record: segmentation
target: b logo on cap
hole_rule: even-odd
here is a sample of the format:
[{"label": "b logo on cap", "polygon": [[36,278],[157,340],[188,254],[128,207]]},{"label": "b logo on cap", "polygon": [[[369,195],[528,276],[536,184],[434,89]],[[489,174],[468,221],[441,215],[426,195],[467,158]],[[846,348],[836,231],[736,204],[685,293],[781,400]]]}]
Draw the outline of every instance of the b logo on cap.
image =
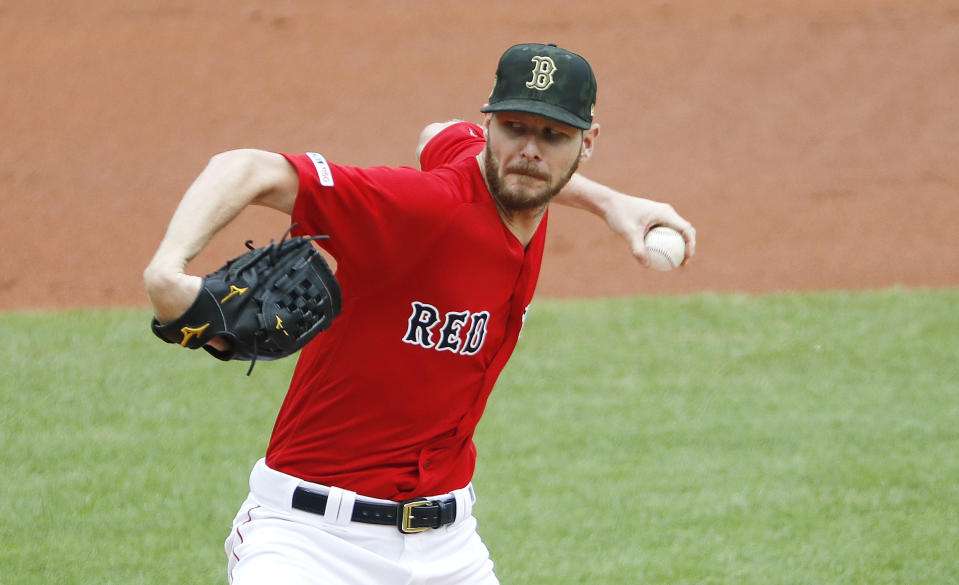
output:
[{"label": "b logo on cap", "polygon": [[532,72],[532,79],[525,84],[527,88],[543,91],[549,88],[554,82],[553,75],[556,70],[556,66],[552,58],[547,56],[533,56],[531,60],[534,64]]}]

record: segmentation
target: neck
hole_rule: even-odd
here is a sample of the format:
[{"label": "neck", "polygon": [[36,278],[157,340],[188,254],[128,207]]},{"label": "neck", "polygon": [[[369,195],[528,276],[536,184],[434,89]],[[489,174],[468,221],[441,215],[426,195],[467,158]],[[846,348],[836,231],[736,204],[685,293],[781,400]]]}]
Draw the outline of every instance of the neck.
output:
[{"label": "neck", "polygon": [[500,217],[504,224],[517,239],[521,242],[524,247],[527,246],[535,234],[544,216],[547,206],[543,206],[537,210],[533,210],[522,212],[505,213],[500,209]]}]

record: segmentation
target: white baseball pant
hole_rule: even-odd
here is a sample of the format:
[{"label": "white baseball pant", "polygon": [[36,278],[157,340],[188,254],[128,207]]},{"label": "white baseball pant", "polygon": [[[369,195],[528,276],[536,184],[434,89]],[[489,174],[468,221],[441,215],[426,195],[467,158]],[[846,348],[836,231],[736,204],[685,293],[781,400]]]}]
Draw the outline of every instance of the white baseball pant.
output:
[{"label": "white baseball pant", "polygon": [[[402,534],[396,527],[351,522],[352,506],[355,500],[382,503],[386,501],[360,496],[352,492],[304,481],[269,468],[261,458],[254,467],[250,477],[250,493],[237,514],[230,534],[225,543],[229,581],[233,585],[372,585],[498,585],[489,552],[476,531],[477,523],[471,512],[475,499],[471,486],[451,493],[456,499],[456,520],[450,525],[413,534]],[[299,485],[328,495],[327,513],[320,515],[292,508],[293,492]]]}]

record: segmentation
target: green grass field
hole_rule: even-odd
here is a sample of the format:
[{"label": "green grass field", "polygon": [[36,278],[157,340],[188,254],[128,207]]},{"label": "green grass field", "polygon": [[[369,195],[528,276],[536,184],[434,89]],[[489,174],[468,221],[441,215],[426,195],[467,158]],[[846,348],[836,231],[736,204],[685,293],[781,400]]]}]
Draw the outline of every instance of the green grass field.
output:
[{"label": "green grass field", "polygon": [[[759,296],[721,295],[534,303],[515,357],[504,373],[478,431],[477,514],[503,584],[959,584],[959,291],[891,291],[868,293],[826,293]],[[294,360],[258,364],[248,379],[245,364],[223,362],[161,344],[150,334],[145,310],[0,314],[0,585],[226,583],[222,541],[245,494],[249,466],[263,454]]]}]

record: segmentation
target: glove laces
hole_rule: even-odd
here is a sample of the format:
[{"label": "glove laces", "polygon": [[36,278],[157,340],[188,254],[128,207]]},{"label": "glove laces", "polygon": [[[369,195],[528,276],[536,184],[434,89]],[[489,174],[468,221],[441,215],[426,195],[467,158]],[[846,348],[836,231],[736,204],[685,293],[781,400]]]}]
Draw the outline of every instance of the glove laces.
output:
[{"label": "glove laces", "polygon": [[[265,254],[269,254],[271,263],[276,263],[279,246],[285,242],[292,231],[298,224],[293,222],[284,233],[280,240],[279,244],[275,244],[274,240],[270,238],[270,245],[261,249],[261,252],[250,257],[243,263],[231,268],[237,273],[254,264]],[[258,337],[253,337],[253,356],[246,375],[250,376],[258,358],[259,348]],[[303,240],[311,242],[322,239],[328,239],[329,235],[317,235],[315,236],[304,236]],[[246,241],[244,245],[251,251],[256,250],[252,239]]]}]

